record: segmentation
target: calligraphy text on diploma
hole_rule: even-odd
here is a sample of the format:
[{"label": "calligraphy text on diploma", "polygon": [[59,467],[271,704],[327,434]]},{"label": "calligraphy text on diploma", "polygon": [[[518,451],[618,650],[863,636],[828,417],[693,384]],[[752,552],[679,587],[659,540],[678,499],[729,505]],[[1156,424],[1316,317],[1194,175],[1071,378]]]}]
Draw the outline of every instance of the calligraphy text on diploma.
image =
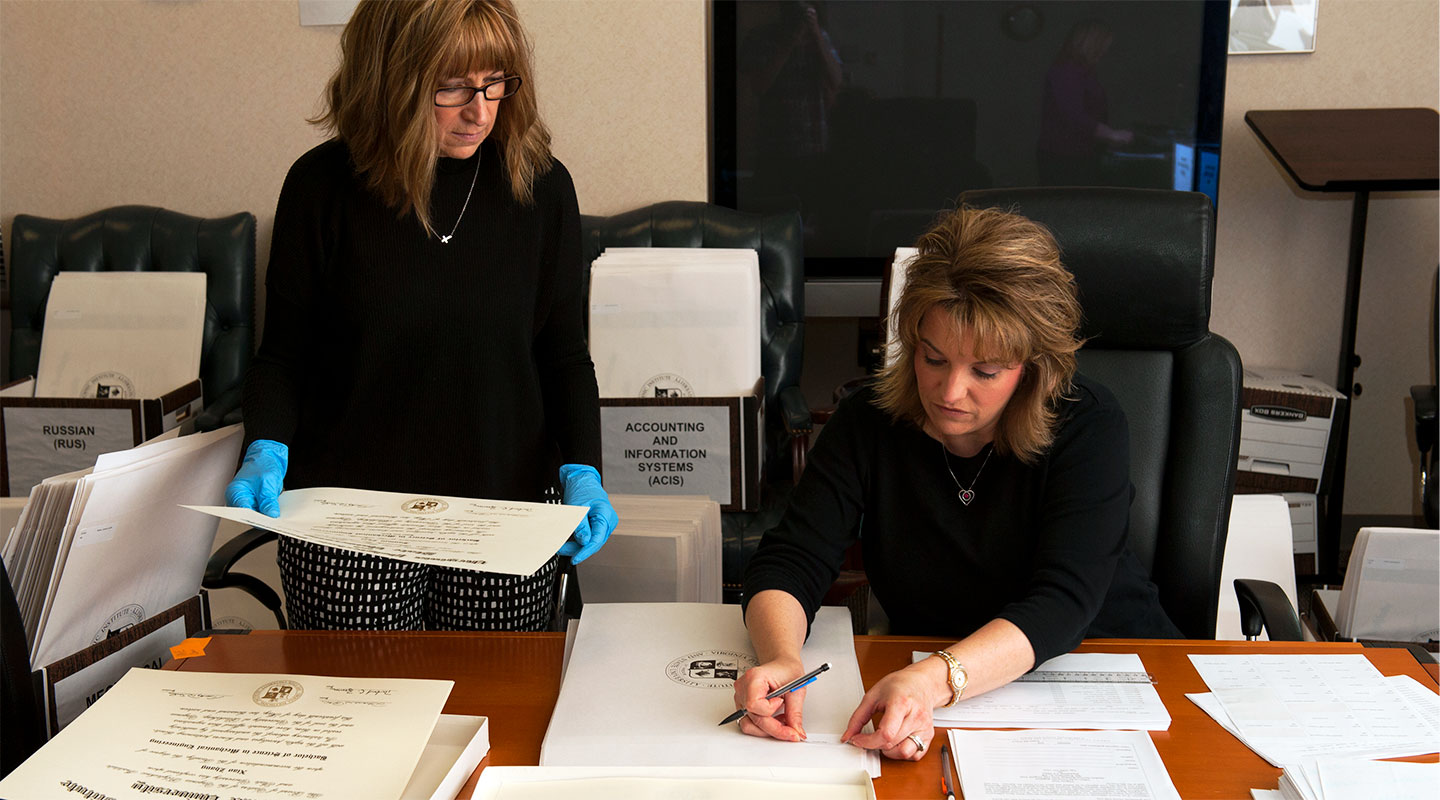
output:
[{"label": "calligraphy text on diploma", "polygon": [[89,796],[122,799],[174,796],[220,800],[271,800],[299,798],[400,797],[453,684],[448,681],[393,679],[353,679],[315,676],[207,673],[134,669],[0,785],[0,796],[34,798]]},{"label": "calligraphy text on diploma", "polygon": [[465,569],[523,575],[533,574],[561,547],[584,516],[586,508],[554,504],[497,501],[337,488],[311,488],[283,492],[279,500],[281,515],[277,520],[247,509],[206,506],[186,507],[317,544],[401,560]]}]

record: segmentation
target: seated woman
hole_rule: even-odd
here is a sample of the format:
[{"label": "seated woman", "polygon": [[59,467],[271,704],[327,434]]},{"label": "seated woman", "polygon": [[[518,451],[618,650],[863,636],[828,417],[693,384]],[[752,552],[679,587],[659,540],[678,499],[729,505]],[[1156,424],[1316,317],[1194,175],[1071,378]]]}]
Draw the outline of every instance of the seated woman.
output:
[{"label": "seated woman", "polygon": [[[1108,389],[1075,373],[1080,316],[1073,277],[1061,264],[1058,246],[1042,225],[1003,211],[960,208],[923,236],[891,320],[899,342],[899,356],[866,388],[845,399],[821,434],[781,523],[764,537],[745,574],[746,622],[760,663],[735,683],[736,707],[748,710],[739,725],[745,734],[803,741],[803,689],[769,701],[764,695],[805,672],[799,656],[809,625],[849,546],[859,537],[870,583],[896,634],[953,636],[959,640],[931,657],[886,676],[870,688],[851,718],[843,739],[895,759],[919,760],[934,734],[932,710],[1005,685],[1043,661],[1071,650],[1086,636],[1179,637],[1139,562],[1126,546],[1130,498],[1127,418]],[[874,733],[859,732],[877,711],[882,715]]]}]

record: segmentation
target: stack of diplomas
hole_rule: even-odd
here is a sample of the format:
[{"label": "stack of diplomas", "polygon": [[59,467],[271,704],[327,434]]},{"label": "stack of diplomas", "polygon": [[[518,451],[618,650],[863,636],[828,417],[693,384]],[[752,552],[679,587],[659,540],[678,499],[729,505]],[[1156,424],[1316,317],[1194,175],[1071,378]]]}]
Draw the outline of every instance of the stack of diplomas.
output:
[{"label": "stack of diplomas", "polygon": [[611,494],[611,501],[621,522],[603,548],[577,567],[585,600],[592,603],[633,602],[721,602],[721,526],[719,504],[705,497],[632,495]]},{"label": "stack of diplomas", "polygon": [[734,710],[733,686],[737,676],[757,663],[738,605],[678,603],[587,604],[574,636],[555,709],[541,749],[540,766],[709,767],[806,767],[853,771],[861,768],[878,777],[880,767],[878,754],[838,741],[864,692],[855,652],[849,612],[842,607],[821,608],[801,655],[807,669],[828,662],[832,667],[807,688],[803,719],[809,741],[794,743],[743,735],[736,725],[717,724]]},{"label": "stack of diplomas", "polygon": [[1440,531],[1399,528],[1367,527],[1358,532],[1349,560],[1343,587],[1339,592],[1334,621],[1339,635],[1346,638],[1422,642],[1436,637],[1440,622],[1440,606],[1433,602],[1415,602],[1415,598],[1434,598],[1440,581]]},{"label": "stack of diplomas", "polygon": [[198,378],[206,305],[206,275],[202,273],[160,272],[61,272],[55,275],[48,298],[35,387],[36,397],[142,398],[157,397]]},{"label": "stack of diplomas", "polygon": [[242,432],[238,425],[212,432],[151,442],[133,449],[99,456],[93,469],[52,477],[35,486],[3,551],[31,647],[31,664],[44,667],[197,594],[217,525],[216,520],[182,509],[179,503],[220,503],[239,456]]},{"label": "stack of diplomas", "polygon": [[95,704],[0,783],[0,797],[34,800],[71,800],[82,797],[139,800],[157,797],[250,798],[254,800],[392,798],[403,800],[452,800],[489,749],[487,718],[440,715],[453,685],[452,681],[198,672],[136,669],[129,672]]},{"label": "stack of diplomas", "polygon": [[732,397],[750,394],[760,375],[760,286],[757,252],[747,249],[697,248],[609,248],[593,263],[590,290],[589,341],[601,397]]}]

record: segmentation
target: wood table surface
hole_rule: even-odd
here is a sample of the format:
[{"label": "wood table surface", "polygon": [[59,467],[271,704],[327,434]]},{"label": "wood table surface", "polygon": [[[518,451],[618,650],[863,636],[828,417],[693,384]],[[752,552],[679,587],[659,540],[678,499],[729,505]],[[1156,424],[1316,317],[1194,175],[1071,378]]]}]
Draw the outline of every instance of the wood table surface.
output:
[{"label": "wood table surface", "polygon": [[[482,765],[536,765],[549,716],[559,692],[564,636],[557,633],[511,633],[258,631],[243,635],[215,635],[203,655],[170,662],[165,668],[202,671],[313,674],[353,677],[447,678],[456,684],[445,706],[445,713],[484,715],[490,718],[491,750]],[[1139,653],[1173,719],[1169,731],[1150,733],[1182,798],[1248,798],[1250,788],[1276,788],[1279,773],[1215,723],[1183,695],[1208,690],[1187,659],[1190,654],[1323,653],[1363,653],[1386,675],[1407,674],[1436,690],[1436,681],[1407,650],[1368,648],[1349,643],[1264,643],[1198,641],[1088,640],[1078,652]],[[874,789],[881,800],[939,798],[940,757],[938,744],[919,762],[885,761]],[[857,636],[855,649],[866,686],[909,662],[911,651],[936,649],[950,642],[932,638]],[[460,795],[468,799],[479,772]],[[1410,760],[1435,761],[1434,755]]]}]

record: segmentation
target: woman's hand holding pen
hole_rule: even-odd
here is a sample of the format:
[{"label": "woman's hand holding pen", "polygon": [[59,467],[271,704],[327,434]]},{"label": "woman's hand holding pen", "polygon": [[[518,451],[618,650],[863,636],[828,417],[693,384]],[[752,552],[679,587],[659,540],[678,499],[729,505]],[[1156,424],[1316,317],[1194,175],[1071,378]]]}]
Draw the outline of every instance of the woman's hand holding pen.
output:
[{"label": "woman's hand holding pen", "polygon": [[[934,674],[935,660],[928,659],[887,675],[866,692],[860,705],[853,714],[841,740],[866,749],[879,749],[884,757],[899,760],[920,761],[934,736],[933,708],[949,700],[949,689],[944,674]],[[860,733],[862,729],[877,711],[882,715],[873,733]],[[938,693],[943,686],[943,697]]]},{"label": "woman's hand holding pen", "polygon": [[799,677],[805,672],[802,662],[797,659],[779,659],[755,667],[747,671],[736,681],[734,695],[736,707],[745,709],[748,713],[739,720],[740,731],[748,735],[773,738],[784,741],[802,741],[807,738],[802,723],[802,710],[806,689],[802,688],[772,699],[766,699],[766,695]]}]

